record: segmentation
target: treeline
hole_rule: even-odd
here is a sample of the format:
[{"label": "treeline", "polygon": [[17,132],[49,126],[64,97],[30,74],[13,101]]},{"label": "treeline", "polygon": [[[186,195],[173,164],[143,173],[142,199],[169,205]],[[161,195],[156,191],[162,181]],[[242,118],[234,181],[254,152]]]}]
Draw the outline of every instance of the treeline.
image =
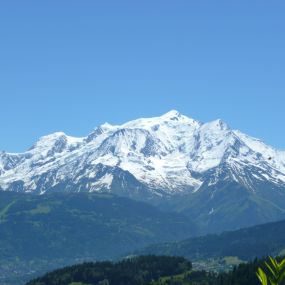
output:
[{"label": "treeline", "polygon": [[241,264],[233,269],[232,271],[228,272],[219,273],[202,271],[196,271],[184,272],[183,274],[161,278],[156,281],[151,283],[151,285],[260,285],[256,273],[258,267],[263,266],[264,260],[255,260],[246,264]]},{"label": "treeline", "polygon": [[[156,281],[151,283],[151,285],[260,285],[260,282],[257,277],[256,273],[258,268],[262,268],[268,275],[270,273],[265,265],[265,261],[269,263],[269,259],[256,259],[248,263],[245,263],[233,268],[233,270],[229,272],[218,273],[202,271],[194,271],[186,272],[182,274],[175,276],[170,276],[162,278]],[[281,281],[281,285],[285,285],[285,281]]]},{"label": "treeline", "polygon": [[116,263],[108,262],[85,263],[68,267],[54,271],[34,280],[30,281],[27,285],[68,285],[77,282],[80,284],[117,285],[136,285],[149,284],[153,281],[157,280],[161,277],[171,275],[178,275],[191,270],[192,266],[191,262],[182,257],[156,256],[142,256],[138,257],[126,259]]},{"label": "treeline", "polygon": [[193,271],[191,262],[182,257],[158,256],[148,255],[150,256],[142,256],[126,259],[116,263],[108,262],[85,263],[78,265],[71,266],[60,269],[47,274],[42,277],[33,280],[25,285],[260,285],[259,281],[256,275],[258,267],[263,268],[265,272],[269,273],[264,264],[265,259],[255,259],[254,261],[234,267],[232,271],[220,273],[201,271]]}]

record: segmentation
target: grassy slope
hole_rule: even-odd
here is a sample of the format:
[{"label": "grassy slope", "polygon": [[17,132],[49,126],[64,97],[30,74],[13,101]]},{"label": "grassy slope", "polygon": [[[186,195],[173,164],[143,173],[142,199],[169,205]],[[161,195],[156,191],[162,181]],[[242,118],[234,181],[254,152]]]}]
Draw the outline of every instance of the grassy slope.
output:
[{"label": "grassy slope", "polygon": [[[147,204],[107,194],[91,194],[83,193],[71,194],[57,193],[38,196],[34,195],[0,192],[0,273],[11,278],[15,275],[27,272],[33,274],[61,266],[86,260],[97,260],[117,258],[125,253],[156,242],[184,238],[195,233],[195,228],[190,220],[178,214],[163,213],[154,207]],[[0,284],[4,280],[0,275]]]}]

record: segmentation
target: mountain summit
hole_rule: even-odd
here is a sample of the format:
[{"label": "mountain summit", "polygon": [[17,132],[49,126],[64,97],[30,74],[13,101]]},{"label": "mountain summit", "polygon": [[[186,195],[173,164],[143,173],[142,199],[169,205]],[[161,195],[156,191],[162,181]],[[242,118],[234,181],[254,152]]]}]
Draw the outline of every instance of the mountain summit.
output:
[{"label": "mountain summit", "polygon": [[[94,129],[88,136],[81,138],[72,137],[60,132],[42,137],[25,153],[0,153],[0,189],[8,191],[43,193],[58,191],[72,192],[85,191],[111,192],[123,196],[156,203],[165,198],[169,204],[183,196],[183,201],[178,203],[180,210],[204,219],[222,212],[221,208],[234,202],[241,203],[240,197],[245,198],[243,205],[248,205],[248,209],[264,207],[268,210],[265,220],[270,220],[278,217],[285,212],[285,152],[277,150],[254,138],[232,129],[224,122],[220,120],[204,123],[196,121],[173,110],[159,117],[137,119],[121,125],[111,125],[106,123]],[[198,203],[200,208],[194,213]]]}]

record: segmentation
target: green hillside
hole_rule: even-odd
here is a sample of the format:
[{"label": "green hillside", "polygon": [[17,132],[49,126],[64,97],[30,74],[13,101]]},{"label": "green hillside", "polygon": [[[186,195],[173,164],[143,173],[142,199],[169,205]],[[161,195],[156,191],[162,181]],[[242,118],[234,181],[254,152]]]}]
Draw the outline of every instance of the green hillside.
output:
[{"label": "green hillside", "polygon": [[34,195],[0,192],[0,285],[8,278],[20,277],[24,274],[37,274],[57,267],[87,260],[113,259],[125,253],[153,243],[181,239],[193,234],[197,231],[190,220],[178,214],[171,214],[162,212],[150,205],[128,199],[106,194],[68,194],[58,193],[39,196]]},{"label": "green hillside", "polygon": [[191,262],[186,259],[181,257],[159,256],[141,256],[128,259],[126,259],[116,263],[106,262],[86,263],[63,268],[46,274],[29,282],[25,285],[194,285],[259,285],[259,281],[256,275],[257,267],[263,268],[265,272],[268,272],[264,264],[264,260],[255,260],[246,264],[242,264],[236,267],[230,272],[219,273],[193,270]]},{"label": "green hillside", "polygon": [[74,285],[83,284],[118,285],[134,285],[149,284],[154,280],[158,280],[160,277],[170,275],[168,274],[175,275],[191,270],[192,266],[190,262],[181,257],[172,257],[162,256],[158,257],[154,256],[143,256],[130,259],[126,259],[116,263],[106,262],[86,263],[60,269],[44,275],[44,276],[27,283],[27,285]]},{"label": "green hillside", "polygon": [[138,252],[138,254],[162,254],[183,256],[193,261],[217,258],[222,259],[230,257],[235,257],[236,260],[240,260],[247,261],[259,257],[270,255],[285,254],[285,220],[277,222],[270,223],[242,229],[235,231],[225,232],[221,234],[213,234],[200,237],[196,237],[177,242],[164,243],[152,245]]}]

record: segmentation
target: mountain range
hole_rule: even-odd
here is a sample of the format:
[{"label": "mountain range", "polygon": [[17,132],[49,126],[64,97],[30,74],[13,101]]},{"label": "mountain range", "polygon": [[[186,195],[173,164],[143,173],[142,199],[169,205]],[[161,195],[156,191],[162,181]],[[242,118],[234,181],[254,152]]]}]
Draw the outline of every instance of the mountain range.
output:
[{"label": "mountain range", "polygon": [[285,151],[276,150],[259,140],[232,129],[224,122],[220,120],[204,123],[196,121],[173,110],[159,117],[139,119],[120,125],[103,124],[93,130],[88,136],[81,138],[72,137],[60,132],[42,137],[28,150],[23,153],[0,152],[0,190],[40,194],[55,192],[107,192],[137,200],[148,202],[164,210],[180,212],[190,217],[201,227],[201,233],[214,232],[238,228],[275,220],[285,217]]}]

